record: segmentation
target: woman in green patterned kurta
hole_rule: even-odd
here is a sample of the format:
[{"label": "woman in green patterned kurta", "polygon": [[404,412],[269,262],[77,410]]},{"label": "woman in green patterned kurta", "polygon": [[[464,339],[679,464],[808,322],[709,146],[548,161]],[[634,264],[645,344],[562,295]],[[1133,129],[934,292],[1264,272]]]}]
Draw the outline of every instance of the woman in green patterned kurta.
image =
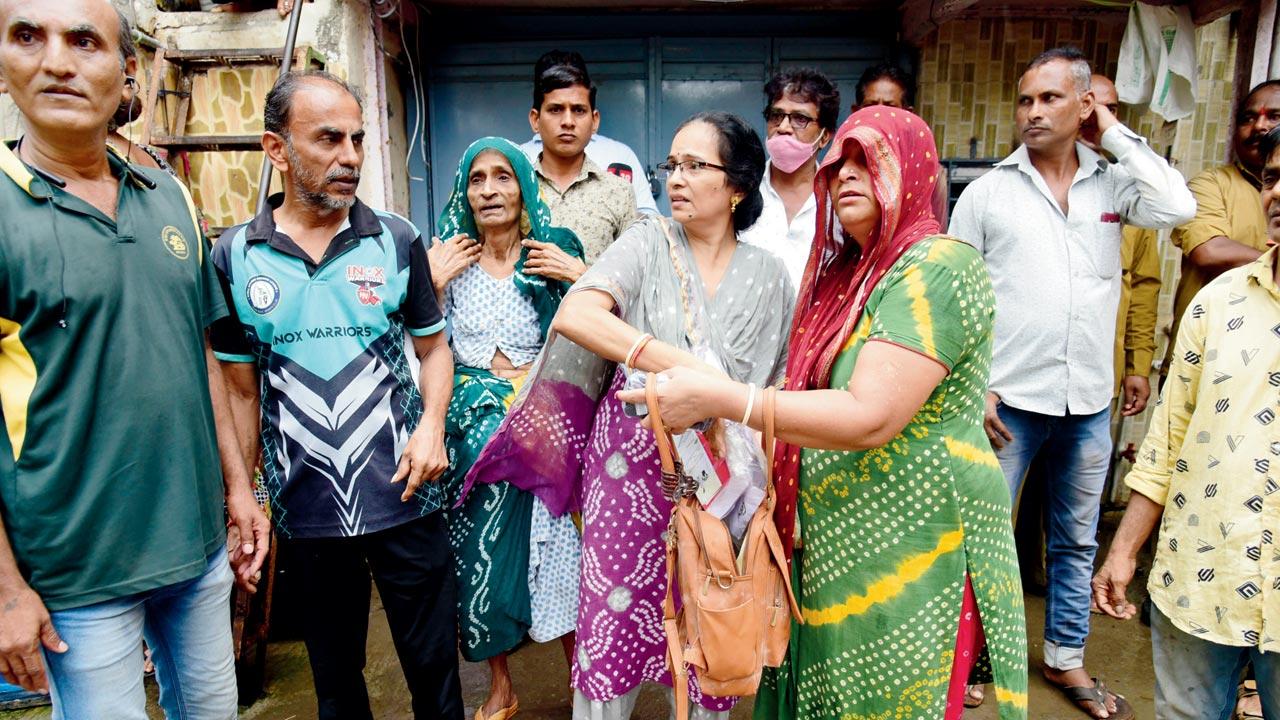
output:
[{"label": "woman in green patterned kurta", "polygon": [[[981,425],[992,344],[994,292],[979,252],[962,242],[941,235],[929,205],[938,172],[933,136],[921,118],[900,109],[871,108],[854,113],[841,128],[816,180],[819,226],[797,306],[786,389],[777,400],[778,450],[776,519],[786,547],[797,546],[793,570],[805,624],[794,626],[789,656],[780,669],[766,673],[754,715],[767,719],[959,718],[967,676],[974,666],[993,675],[1002,720],[1026,717],[1026,632],[1007,487]],[[708,414],[738,420],[747,410],[751,388],[673,369],[659,394],[665,420],[678,429]],[[758,401],[750,412],[755,428],[762,424]],[[839,226],[827,225],[833,210]]]}]

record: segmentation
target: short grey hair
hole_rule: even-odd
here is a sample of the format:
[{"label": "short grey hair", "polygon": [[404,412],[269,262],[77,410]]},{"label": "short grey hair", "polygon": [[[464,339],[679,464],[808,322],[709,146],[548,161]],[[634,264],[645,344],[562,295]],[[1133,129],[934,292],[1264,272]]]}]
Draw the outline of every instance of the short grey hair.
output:
[{"label": "short grey hair", "polygon": [[1092,70],[1087,58],[1080,49],[1070,46],[1048,49],[1036,56],[1026,67],[1023,74],[1034,69],[1055,61],[1060,61],[1069,63],[1071,75],[1078,94],[1083,94],[1091,89],[1091,82]]},{"label": "short grey hair", "polygon": [[318,70],[288,71],[277,80],[265,99],[263,116],[264,130],[287,138],[293,97],[300,85],[309,80],[319,80],[331,83],[346,91],[356,102],[363,113],[364,105],[362,94],[355,86],[328,72]]}]

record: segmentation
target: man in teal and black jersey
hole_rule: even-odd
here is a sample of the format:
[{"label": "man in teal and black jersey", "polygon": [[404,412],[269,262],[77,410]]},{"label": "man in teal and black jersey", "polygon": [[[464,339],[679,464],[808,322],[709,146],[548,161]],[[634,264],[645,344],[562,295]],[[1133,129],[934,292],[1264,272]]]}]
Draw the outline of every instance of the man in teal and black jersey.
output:
[{"label": "man in teal and black jersey", "polygon": [[[463,718],[457,662],[454,578],[436,478],[447,468],[443,420],[451,395],[453,366],[421,236],[406,219],[368,207],[355,197],[363,158],[362,106],[355,92],[339,78],[323,73],[289,73],[269,92],[264,111],[263,151],[283,177],[284,191],[248,223],[226,231],[213,252],[213,260],[228,295],[232,316],[214,328],[214,349],[228,376],[237,424],[248,431],[242,442],[255,461],[259,446],[283,558],[301,587],[303,624],[321,719],[371,719],[363,672],[372,576],[376,582],[418,718]],[[413,367],[421,361],[420,383]]]}]

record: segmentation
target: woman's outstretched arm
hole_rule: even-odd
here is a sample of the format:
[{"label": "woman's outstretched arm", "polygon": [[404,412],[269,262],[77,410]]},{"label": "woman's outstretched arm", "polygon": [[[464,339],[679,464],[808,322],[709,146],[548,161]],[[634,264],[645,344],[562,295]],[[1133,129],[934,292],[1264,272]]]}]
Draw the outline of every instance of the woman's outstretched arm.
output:
[{"label": "woman's outstretched arm", "polygon": [[[885,445],[903,430],[949,372],[940,362],[890,342],[871,340],[860,350],[848,390],[841,389],[780,392],[776,404],[776,432],[779,439],[804,447],[835,450],[862,450]],[[669,379],[657,387],[664,423],[678,432],[710,416],[740,421],[748,405],[749,386],[721,377],[709,377],[677,367],[663,371]],[[763,429],[762,403],[757,395],[748,424],[755,429]],[[644,390],[620,392],[618,397],[625,402],[644,403]]]}]

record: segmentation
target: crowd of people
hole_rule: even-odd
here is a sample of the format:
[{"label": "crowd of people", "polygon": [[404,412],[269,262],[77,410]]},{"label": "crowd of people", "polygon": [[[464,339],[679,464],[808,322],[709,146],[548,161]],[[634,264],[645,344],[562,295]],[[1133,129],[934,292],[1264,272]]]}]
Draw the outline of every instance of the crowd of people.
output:
[{"label": "crowd of people", "polygon": [[[509,720],[520,708],[509,662],[524,643],[559,641],[569,670],[574,720],[625,720],[645,683],[672,684],[663,614],[671,506],[645,406],[647,382],[686,462],[705,461],[728,491],[704,501],[735,535],[768,494],[801,614],[779,667],[766,668],[753,711],[758,719],[873,717],[957,718],[992,694],[1002,720],[1028,717],[1028,642],[1012,512],[1026,478],[1045,484],[1047,590],[1042,672],[1088,718],[1133,718],[1130,702],[1097,679],[1106,656],[1084,657],[1093,610],[1126,620],[1139,551],[1156,535],[1149,585],[1157,718],[1229,718],[1241,694],[1260,717],[1280,718],[1280,480],[1280,265],[1280,80],[1253,87],[1235,111],[1232,162],[1187,181],[1118,118],[1115,88],[1072,47],[1031,57],[1017,85],[1017,149],[963,191],[951,214],[934,134],[913,106],[914,82],[892,64],[868,69],[843,124],[838,88],[816,69],[786,69],[764,84],[765,139],[740,117],[709,108],[678,125],[660,171],[671,215],[659,215],[643,167],[627,146],[601,135],[595,85],[580,54],[553,50],[534,66],[529,143],[483,136],[465,150],[433,236],[356,198],[364,155],[363,98],[341,78],[319,71],[285,73],[265,97],[262,147],[284,188],[252,219],[206,243],[189,192],[154,157],[115,132],[134,115],[137,59],[128,22],[105,0],[0,1],[0,86],[21,112],[26,134],[0,148],[0,518],[0,674],[53,700],[55,718],[144,719],[143,638],[150,649],[166,717],[223,720],[238,714],[229,599],[233,584],[254,593],[273,536],[305,600],[298,607],[321,719],[372,718],[363,675],[372,585],[377,586],[417,718],[463,718],[458,659],[488,663],[491,684],[477,720]],[[1094,574],[1101,498],[1111,458],[1111,416],[1142,413],[1151,394],[1159,273],[1156,231],[1169,228],[1183,258],[1175,328],[1150,429],[1126,480],[1132,497],[1108,554]],[[726,718],[739,699],[702,691],[694,672],[687,687],[695,718]],[[767,426],[778,439],[772,468],[755,443]],[[269,518],[251,491],[255,471],[269,492]]]}]

